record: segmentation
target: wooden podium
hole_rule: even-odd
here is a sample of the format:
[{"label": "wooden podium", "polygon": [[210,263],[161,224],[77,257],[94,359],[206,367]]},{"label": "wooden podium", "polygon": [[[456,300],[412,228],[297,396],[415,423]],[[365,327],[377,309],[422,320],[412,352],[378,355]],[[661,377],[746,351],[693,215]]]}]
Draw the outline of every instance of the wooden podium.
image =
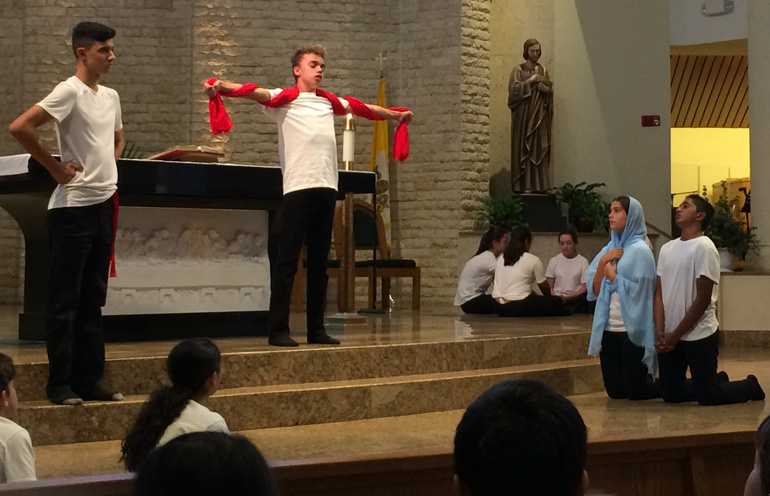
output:
[{"label": "wooden podium", "polygon": [[204,163],[213,163],[218,162],[220,158],[224,157],[224,153],[216,148],[206,146],[184,145],[180,145],[171,147],[164,151],[148,157],[149,160],[176,161]]}]

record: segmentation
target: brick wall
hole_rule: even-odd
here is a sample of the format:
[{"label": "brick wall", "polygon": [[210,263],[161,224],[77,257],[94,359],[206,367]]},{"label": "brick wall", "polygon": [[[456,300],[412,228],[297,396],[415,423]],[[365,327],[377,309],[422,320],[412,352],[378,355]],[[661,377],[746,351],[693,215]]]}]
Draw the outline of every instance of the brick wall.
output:
[{"label": "brick wall", "polygon": [[[307,42],[323,42],[329,51],[324,87],[340,96],[351,94],[365,101],[375,101],[379,76],[378,53],[386,54],[385,72],[389,105],[412,107],[417,117],[410,127],[412,159],[403,164],[391,165],[393,238],[394,254],[416,259],[423,268],[423,296],[426,303],[451,303],[456,278],[459,231],[468,229],[487,187],[489,86],[488,37],[489,0],[389,0],[374,2],[367,0],[265,0],[258,2],[243,0],[85,0],[72,3],[58,0],[16,0],[1,4],[0,37],[4,43],[18,46],[0,54],[4,67],[18,69],[3,72],[3,103],[1,107],[0,154],[19,152],[4,128],[11,120],[74,72],[73,58],[67,41],[70,27],[83,18],[105,22],[119,30],[115,42],[118,59],[113,73],[104,82],[121,93],[126,139],[147,154],[174,144],[211,142],[206,117],[207,103],[199,84],[210,75],[234,81],[254,81],[265,87],[281,87],[293,84],[288,57],[297,45]],[[251,101],[230,101],[228,106],[235,128],[222,143],[230,162],[278,165],[276,128]],[[367,169],[371,144],[371,123],[358,119],[356,169]],[[15,247],[0,246],[0,258],[21,266],[19,242]],[[0,215],[0,236],[18,232],[13,222]],[[393,293],[408,296],[409,284],[396,285]],[[51,129],[42,131],[46,141],[56,148]],[[18,281],[5,282],[0,282],[18,293]]]}]

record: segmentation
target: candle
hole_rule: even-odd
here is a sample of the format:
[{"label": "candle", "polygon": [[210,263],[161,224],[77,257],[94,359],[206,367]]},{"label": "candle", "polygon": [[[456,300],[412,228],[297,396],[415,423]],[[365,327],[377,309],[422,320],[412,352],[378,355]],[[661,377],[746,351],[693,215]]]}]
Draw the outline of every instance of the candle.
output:
[{"label": "candle", "polygon": [[348,113],[346,116],[345,128],[343,132],[343,156],[342,158],[347,171],[354,161],[355,139],[355,119],[352,113]]}]

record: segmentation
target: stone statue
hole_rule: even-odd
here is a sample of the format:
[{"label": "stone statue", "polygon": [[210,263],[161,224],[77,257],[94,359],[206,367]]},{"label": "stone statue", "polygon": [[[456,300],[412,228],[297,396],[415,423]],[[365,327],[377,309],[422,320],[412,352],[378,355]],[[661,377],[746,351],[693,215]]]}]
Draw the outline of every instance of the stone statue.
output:
[{"label": "stone statue", "polygon": [[510,75],[508,105],[512,113],[511,146],[511,183],[513,192],[542,192],[551,188],[549,176],[552,114],[552,83],[546,70],[538,61],[541,55],[541,47],[537,39],[529,39],[524,43],[523,54],[525,62],[515,67]]}]

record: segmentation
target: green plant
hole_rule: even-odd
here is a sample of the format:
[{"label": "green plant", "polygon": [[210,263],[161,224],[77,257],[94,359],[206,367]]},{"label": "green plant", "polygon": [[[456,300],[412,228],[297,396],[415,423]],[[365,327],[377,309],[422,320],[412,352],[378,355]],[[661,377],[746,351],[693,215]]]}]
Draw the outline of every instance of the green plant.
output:
[{"label": "green plant", "polygon": [[523,225],[523,204],[521,198],[516,195],[511,195],[507,197],[495,197],[487,196],[481,199],[483,208],[479,215],[476,222],[476,228],[483,231],[492,225],[499,225],[511,230],[516,227]]},{"label": "green plant", "polygon": [[603,199],[600,193],[594,190],[600,187],[606,186],[605,183],[591,183],[581,182],[576,184],[567,183],[557,189],[556,194],[559,200],[568,205],[569,216],[571,221],[579,231],[586,232],[590,232],[601,226],[608,230],[609,226],[608,221],[609,204]]},{"label": "green plant", "polygon": [[[747,226],[746,222],[735,219],[733,213],[739,204],[737,198],[730,199],[727,194],[727,186],[725,181],[721,183],[722,191],[714,208],[714,214],[705,232],[718,248],[726,248],[734,257],[744,260],[750,251],[759,254],[759,241],[756,234],[756,228]],[[704,186],[703,196],[706,196],[706,190]]]}]

